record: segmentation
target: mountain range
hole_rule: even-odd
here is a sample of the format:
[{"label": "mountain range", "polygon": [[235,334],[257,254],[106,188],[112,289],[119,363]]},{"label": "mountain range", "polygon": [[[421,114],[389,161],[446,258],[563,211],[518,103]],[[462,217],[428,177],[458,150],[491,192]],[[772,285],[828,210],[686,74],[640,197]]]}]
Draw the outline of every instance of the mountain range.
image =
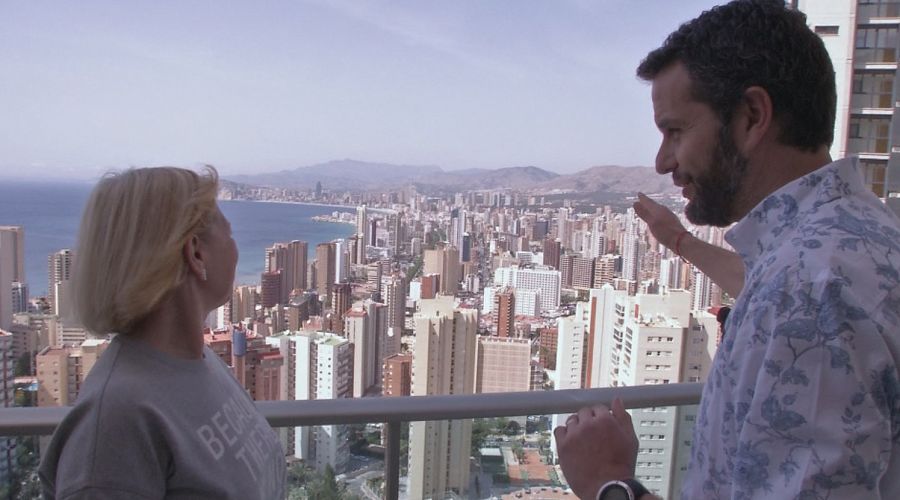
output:
[{"label": "mountain range", "polygon": [[327,191],[362,191],[394,188],[413,185],[422,192],[453,190],[471,190],[511,188],[536,194],[573,192],[578,193],[604,192],[629,194],[639,191],[650,193],[674,193],[678,191],[672,184],[670,178],[657,175],[651,167],[594,166],[575,173],[562,175],[533,166],[512,167],[496,169],[468,169],[447,171],[435,165],[398,165],[345,159],[276,172],[247,175],[226,176],[227,180],[248,185],[300,190],[313,190],[319,181]]}]

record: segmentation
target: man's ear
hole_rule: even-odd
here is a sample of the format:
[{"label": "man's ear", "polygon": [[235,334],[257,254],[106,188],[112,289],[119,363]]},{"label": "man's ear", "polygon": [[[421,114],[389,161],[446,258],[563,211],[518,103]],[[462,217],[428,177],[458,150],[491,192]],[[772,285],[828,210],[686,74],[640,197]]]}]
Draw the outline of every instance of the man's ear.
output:
[{"label": "man's ear", "polygon": [[183,246],[183,255],[187,267],[188,273],[193,275],[199,279],[202,277],[205,271],[205,266],[200,249],[200,238],[196,235],[192,235]]},{"label": "man's ear", "polygon": [[773,105],[769,93],[760,86],[752,86],[744,91],[742,101],[737,107],[732,120],[732,131],[737,148],[745,156],[759,146],[773,129]]}]

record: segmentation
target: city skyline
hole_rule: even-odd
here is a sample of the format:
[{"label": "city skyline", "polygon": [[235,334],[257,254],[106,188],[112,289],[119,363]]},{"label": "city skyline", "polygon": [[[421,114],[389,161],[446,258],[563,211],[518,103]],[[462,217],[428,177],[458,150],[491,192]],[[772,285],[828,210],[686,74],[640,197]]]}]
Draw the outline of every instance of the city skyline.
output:
[{"label": "city skyline", "polygon": [[168,164],[190,167],[205,163],[217,165],[223,175],[250,174],[311,165],[342,158],[410,165],[437,165],[447,170],[533,165],[559,173],[569,173],[600,164],[651,165],[658,139],[650,110],[649,87],[634,76],[634,68],[646,52],[660,43],[673,25],[719,2],[694,0],[687,2],[655,2],[653,17],[624,2],[603,2],[448,4],[321,2],[314,1],[222,7],[204,3],[169,5],[144,2],[125,7],[107,1],[84,4],[22,4],[6,8],[0,23],[0,63],[9,71],[0,86],[0,104],[10,118],[0,125],[0,146],[5,152],[0,178],[92,178],[111,168]]}]

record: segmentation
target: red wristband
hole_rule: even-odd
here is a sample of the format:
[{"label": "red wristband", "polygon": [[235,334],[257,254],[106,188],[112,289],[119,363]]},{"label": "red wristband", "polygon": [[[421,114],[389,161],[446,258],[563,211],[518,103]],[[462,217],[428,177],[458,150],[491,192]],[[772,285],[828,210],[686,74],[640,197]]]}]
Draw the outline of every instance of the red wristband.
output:
[{"label": "red wristband", "polygon": [[680,245],[683,239],[686,235],[690,234],[688,230],[683,230],[676,238],[673,250],[676,255],[680,257],[684,260],[684,258],[680,250]]}]

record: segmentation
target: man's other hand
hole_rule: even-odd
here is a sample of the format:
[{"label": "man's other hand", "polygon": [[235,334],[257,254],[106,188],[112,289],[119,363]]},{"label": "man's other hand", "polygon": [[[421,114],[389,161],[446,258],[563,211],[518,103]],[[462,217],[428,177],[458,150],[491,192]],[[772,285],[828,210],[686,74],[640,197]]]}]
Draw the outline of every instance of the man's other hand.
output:
[{"label": "man's other hand", "polygon": [[673,247],[679,234],[685,231],[685,228],[674,213],[666,207],[654,201],[642,193],[638,193],[638,200],[632,205],[635,212],[648,226],[653,235],[661,244],[674,251]]},{"label": "man's other hand", "polygon": [[585,408],[570,416],[564,425],[554,429],[560,465],[566,480],[573,491],[579,498],[593,500],[601,486],[609,481],[633,477],[639,442],[634,431],[631,419],[621,400],[617,398],[613,401],[611,409],[603,405]]}]

